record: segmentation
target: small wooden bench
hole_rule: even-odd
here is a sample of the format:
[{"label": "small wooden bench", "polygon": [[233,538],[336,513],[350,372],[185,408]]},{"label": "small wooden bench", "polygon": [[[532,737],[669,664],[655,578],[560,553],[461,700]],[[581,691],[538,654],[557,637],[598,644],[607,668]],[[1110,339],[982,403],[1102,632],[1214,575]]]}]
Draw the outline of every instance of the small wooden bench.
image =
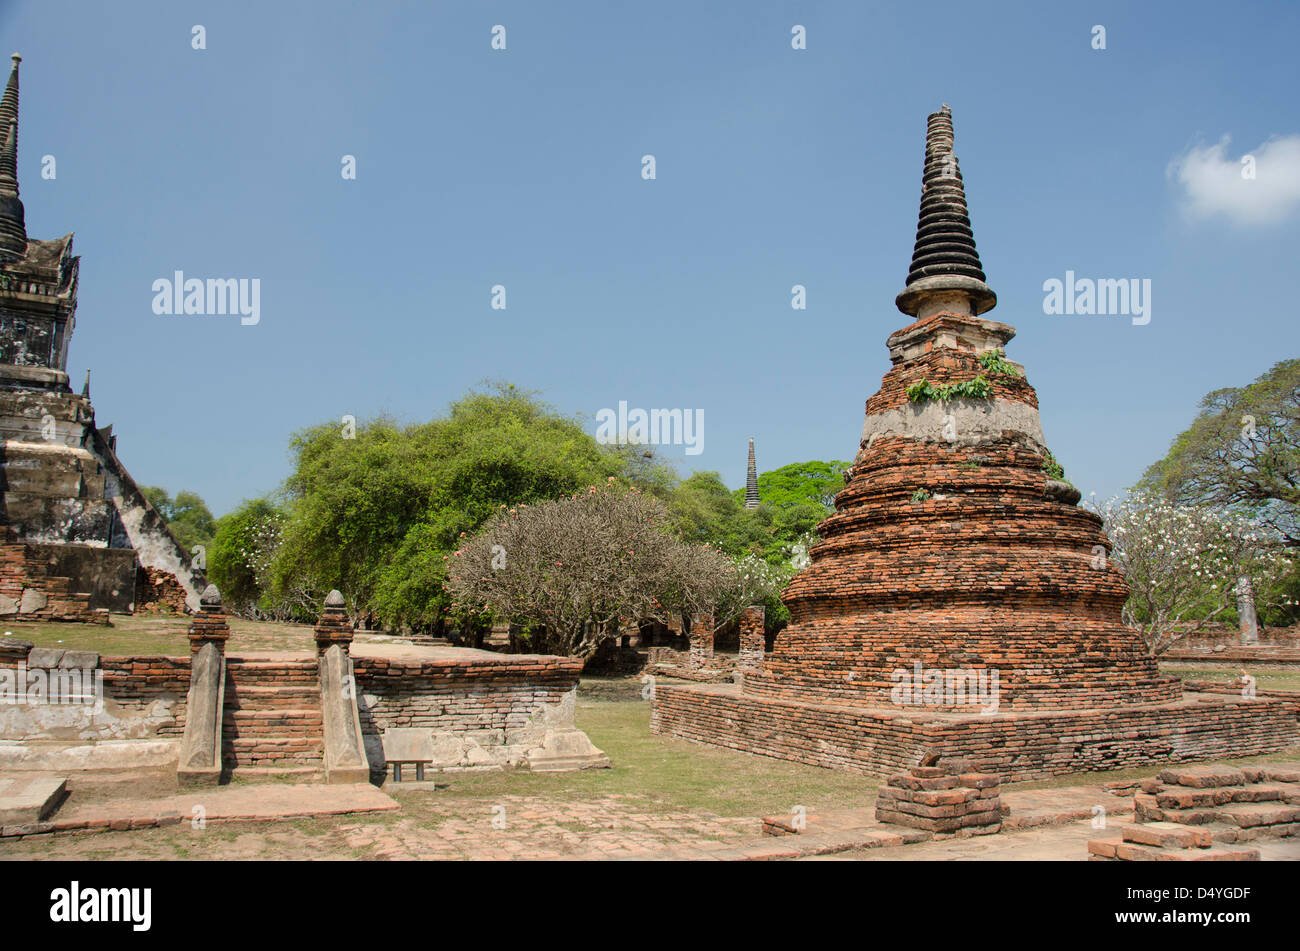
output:
[{"label": "small wooden bench", "polygon": [[432,730],[413,728],[391,728],[384,731],[382,738],[385,761],[392,766],[394,782],[402,783],[402,766],[412,764],[416,767],[416,781],[424,781],[424,767],[434,761]]}]

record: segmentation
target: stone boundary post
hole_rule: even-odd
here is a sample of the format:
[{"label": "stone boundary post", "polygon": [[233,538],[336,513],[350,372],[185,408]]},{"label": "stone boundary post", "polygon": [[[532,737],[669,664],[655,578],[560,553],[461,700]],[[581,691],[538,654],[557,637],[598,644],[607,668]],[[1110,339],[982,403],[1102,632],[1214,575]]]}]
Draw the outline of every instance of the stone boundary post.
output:
[{"label": "stone boundary post", "polygon": [[332,646],[337,644],[345,655],[349,653],[353,637],[353,633],[345,612],[345,599],[338,590],[332,590],[327,596],[324,607],[314,631],[318,654],[323,654]]},{"label": "stone boundary post", "polygon": [[187,704],[186,720],[178,766],[178,781],[183,785],[214,785],[219,782],[222,770],[222,721],[224,710],[226,669],[224,651],[230,632],[220,593],[215,585],[209,584],[200,596],[200,612],[193,617],[188,633],[191,650],[191,673]]},{"label": "stone boundary post", "polygon": [[345,612],[345,599],[338,590],[331,590],[315,629],[318,658],[319,689],[321,702],[326,782],[347,784],[368,782],[370,773],[359,716],[358,694],[353,663],[349,653],[353,634]]},{"label": "stone boundary post", "polygon": [[202,593],[200,599],[200,611],[193,616],[188,632],[191,654],[195,655],[207,644],[211,643],[220,654],[224,655],[225,645],[230,635],[230,630],[219,590],[214,584],[209,584]]}]

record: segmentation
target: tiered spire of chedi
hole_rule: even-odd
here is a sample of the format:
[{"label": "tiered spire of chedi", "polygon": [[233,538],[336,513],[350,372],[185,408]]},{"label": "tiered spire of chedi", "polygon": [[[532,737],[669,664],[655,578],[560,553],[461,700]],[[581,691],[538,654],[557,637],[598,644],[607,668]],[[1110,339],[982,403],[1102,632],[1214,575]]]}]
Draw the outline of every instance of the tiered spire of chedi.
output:
[{"label": "tiered spire of chedi", "polygon": [[[999,670],[1000,708],[1141,703],[1178,699],[1179,681],[1161,675],[1134,633],[1119,621],[1128,590],[1120,572],[1096,555],[1110,551],[1099,516],[1077,507],[1078,490],[1050,479],[1036,396],[1021,367],[1004,359],[1001,349],[1014,335],[1014,327],[978,316],[996,306],[977,252],[953,144],[952,116],[947,106],[929,116],[917,238],[906,286],[895,302],[900,311],[917,319],[887,339],[893,366],[868,402],[860,448],[833,514],[818,529],[825,540],[811,548],[812,565],[794,579],[784,596],[792,621],[778,641],[766,678],[747,684],[747,693],[860,704],[889,704],[899,668]],[[968,709],[974,704],[938,702],[931,708]]]},{"label": "tiered spire of chedi", "polygon": [[19,260],[25,255],[27,243],[24,208],[20,199],[17,177],[17,140],[19,65],[22,57],[14,53],[11,73],[3,96],[0,100],[0,147],[0,262]]},{"label": "tiered spire of chedi", "polygon": [[749,440],[747,474],[744,508],[749,509],[759,508],[760,502],[757,475],[756,461],[753,436]]},{"label": "tiered spire of chedi", "polygon": [[[80,397],[70,388],[66,359],[76,318],[79,259],[72,254],[73,235],[51,240],[28,239],[18,180],[19,55],[14,53],[12,69],[0,105],[0,353],[0,535],[7,544],[23,545],[27,560],[48,566],[51,577],[68,578],[71,592],[88,596],[90,608],[132,611],[139,579],[171,575],[185,590],[192,607],[197,608],[203,578],[117,458],[111,427],[97,429],[87,383]],[[20,599],[0,592],[0,617],[25,615],[30,605],[44,605],[44,593],[24,590]]]}]

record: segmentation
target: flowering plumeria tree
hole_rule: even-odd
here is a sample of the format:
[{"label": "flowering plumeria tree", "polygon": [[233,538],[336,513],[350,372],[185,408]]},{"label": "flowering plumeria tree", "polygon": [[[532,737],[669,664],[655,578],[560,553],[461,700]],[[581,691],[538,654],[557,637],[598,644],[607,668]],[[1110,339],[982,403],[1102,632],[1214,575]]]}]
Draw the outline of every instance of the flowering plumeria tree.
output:
[{"label": "flowering plumeria tree", "polygon": [[[1239,590],[1266,591],[1292,564],[1280,534],[1246,517],[1206,506],[1174,504],[1156,495],[1138,492],[1107,502],[1098,509],[1113,547],[1110,557],[1123,572],[1131,592],[1122,613],[1126,623],[1138,627],[1152,657],[1202,629],[1236,605]],[[1102,555],[1093,562],[1100,568]]]},{"label": "flowering plumeria tree", "polygon": [[668,511],[659,500],[611,481],[603,487],[591,486],[564,499],[503,509],[448,557],[448,589],[457,612],[485,612],[497,619],[520,623],[527,628],[532,649],[588,658],[617,631],[620,619],[666,618],[669,612],[689,613],[713,609],[735,585],[736,567],[712,547],[686,543],[670,530]]},{"label": "flowering plumeria tree", "polygon": [[757,555],[749,554],[731,562],[725,577],[725,584],[719,597],[715,612],[716,623],[721,626],[736,620],[747,606],[770,603],[776,600],[795,572],[794,568],[789,565],[774,566]]}]

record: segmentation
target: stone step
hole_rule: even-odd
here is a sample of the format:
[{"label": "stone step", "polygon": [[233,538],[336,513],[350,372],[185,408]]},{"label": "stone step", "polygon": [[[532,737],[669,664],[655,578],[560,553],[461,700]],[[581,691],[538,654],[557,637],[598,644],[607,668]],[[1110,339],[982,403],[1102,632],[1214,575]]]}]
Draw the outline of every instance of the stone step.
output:
[{"label": "stone step", "polygon": [[231,771],[231,776],[243,779],[253,779],[277,777],[292,777],[301,781],[323,781],[325,777],[324,767],[297,764],[278,767],[272,766],[235,766]]},{"label": "stone step", "polygon": [[265,686],[233,685],[228,682],[226,686],[225,705],[227,710],[283,709],[287,708],[308,709],[320,709],[319,687],[314,686],[285,686],[281,687]]},{"label": "stone step", "polygon": [[1144,845],[1127,842],[1117,835],[1102,839],[1088,840],[1087,847],[1090,860],[1139,861],[1259,861],[1259,851],[1254,849],[1220,847],[1202,848],[1163,848],[1158,846]]},{"label": "stone step", "polygon": [[1242,828],[1289,824],[1300,822],[1300,807],[1267,803],[1248,803],[1224,806],[1219,809],[1216,817],[1219,821]]},{"label": "stone step", "polygon": [[19,774],[0,777],[0,826],[26,825],[44,820],[61,804],[66,794],[67,780],[63,778],[41,777],[26,777]]},{"label": "stone step", "polygon": [[1219,823],[1203,827],[1210,830],[1215,841],[1229,844],[1250,842],[1268,838],[1286,838],[1300,835],[1300,822],[1244,827]]},{"label": "stone step", "polygon": [[1170,822],[1152,822],[1139,824],[1125,824],[1120,827],[1122,841],[1131,844],[1155,846],[1168,849],[1181,848],[1210,848],[1213,841],[1213,832],[1205,827],[1193,827]]},{"label": "stone step", "polygon": [[323,736],[303,736],[287,735],[282,733],[251,737],[223,737],[223,750],[238,755],[250,754],[267,755],[309,753],[323,750]]},{"label": "stone step", "polygon": [[303,734],[319,737],[323,732],[323,721],[321,712],[318,706],[314,709],[301,709],[289,708],[269,710],[226,710],[223,715],[223,730],[233,737],[256,734],[294,736]]}]

